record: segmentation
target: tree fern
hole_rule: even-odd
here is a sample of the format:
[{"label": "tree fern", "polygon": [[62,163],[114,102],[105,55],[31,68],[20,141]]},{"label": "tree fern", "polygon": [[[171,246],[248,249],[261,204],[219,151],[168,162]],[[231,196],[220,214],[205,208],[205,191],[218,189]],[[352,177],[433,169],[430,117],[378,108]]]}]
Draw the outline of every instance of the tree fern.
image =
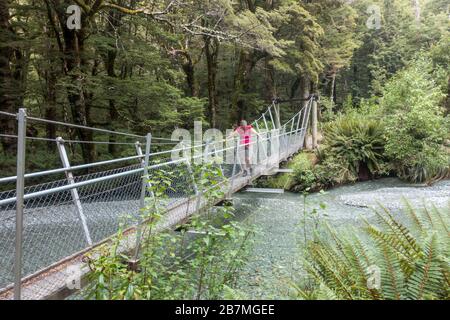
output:
[{"label": "tree fern", "polygon": [[317,299],[320,300],[338,300],[338,296],[335,291],[330,288],[323,283],[321,283],[318,290],[317,295]]}]

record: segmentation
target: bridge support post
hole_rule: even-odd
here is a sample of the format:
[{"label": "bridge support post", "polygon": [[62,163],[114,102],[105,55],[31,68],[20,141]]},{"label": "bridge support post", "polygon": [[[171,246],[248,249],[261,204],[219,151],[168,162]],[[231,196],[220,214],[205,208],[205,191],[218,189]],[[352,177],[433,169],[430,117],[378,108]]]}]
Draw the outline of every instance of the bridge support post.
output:
[{"label": "bridge support post", "polygon": [[299,150],[298,149],[300,146],[299,139],[300,141],[301,132],[299,130],[301,116],[302,112],[300,110],[299,113],[297,115],[297,119],[295,133],[295,150]]},{"label": "bridge support post", "polygon": [[224,177],[224,172],[222,164],[223,162],[223,157],[219,157],[221,158],[217,159],[217,149],[215,143],[213,142],[212,144],[213,150],[212,152],[214,156],[214,161],[219,167],[219,169],[221,173],[222,177]]},{"label": "bridge support post", "polygon": [[16,189],[16,216],[15,239],[14,268],[14,300],[21,300],[22,259],[23,257],[23,220],[24,204],[25,172],[26,140],[26,109],[22,108],[18,112],[17,155],[17,164],[16,168],[17,172]]},{"label": "bridge support post", "polygon": [[236,168],[239,155],[239,140],[236,140],[236,145],[234,149],[234,155],[232,172],[231,176],[229,189],[228,194],[228,198],[231,198],[231,196],[233,192],[234,183],[236,172]]},{"label": "bridge support post", "polygon": [[275,129],[280,127],[276,127],[276,123],[275,123],[273,115],[271,111],[271,108],[268,109],[272,125],[272,129]]},{"label": "bridge support post", "polygon": [[291,150],[293,149],[292,146],[292,142],[293,144],[292,138],[294,134],[294,130],[295,116],[290,120],[292,121],[289,135],[288,144],[288,148],[287,146],[288,152],[288,158],[291,154]]},{"label": "bridge support post", "polygon": [[[93,245],[90,233],[84,213],[83,209],[77,189],[74,188],[70,190],[72,198],[80,220],[83,228],[86,240],[89,246]],[[61,161],[62,161],[63,167],[67,169],[65,172],[68,183],[71,185],[75,183],[73,174],[70,170],[70,163],[67,154],[63,138],[59,136],[56,140],[57,145]]]},{"label": "bridge support post", "polygon": [[[149,159],[150,158],[146,159],[147,153],[147,149],[145,155],[143,154],[140,142],[136,142],[135,144],[136,152],[137,155],[142,156],[141,160],[141,164],[144,169],[144,178],[142,179],[146,180],[148,178],[145,175],[146,167],[148,167],[149,163]],[[145,191],[143,194],[141,191],[140,206],[142,209],[145,205]],[[148,155],[150,153],[151,143],[151,134],[149,133],[150,137],[146,137],[146,138],[149,142],[146,141],[146,150],[147,148],[147,144],[150,143]],[[150,182],[146,181],[142,181],[146,183],[146,188],[150,189],[152,186]],[[150,190],[150,194],[153,198],[154,194],[152,190]],[[148,173],[148,168],[147,170],[147,175]]]},{"label": "bridge support post", "polygon": [[269,132],[269,129],[266,118],[265,117],[265,112],[263,115],[263,120],[265,125],[266,131],[267,132]]},{"label": "bridge support post", "polygon": [[[151,140],[152,136],[151,133],[147,133],[146,138],[146,145],[144,157],[141,161],[141,164],[143,168],[143,172],[141,192],[140,199],[140,206],[141,210],[145,208],[145,197],[147,188],[151,188],[151,184],[148,181],[149,172],[148,171],[149,162],[149,158],[151,150]],[[142,235],[142,227],[140,221],[137,226],[136,235],[136,241],[134,259],[131,263],[137,263]],[[136,143],[136,150],[138,155],[142,155],[142,150],[140,146],[140,143]],[[153,191],[150,191],[153,198],[154,196]],[[157,205],[154,210],[158,211]]]},{"label": "bridge support post", "polygon": [[275,115],[275,122],[276,128],[280,128],[281,126],[281,119],[280,110],[280,106],[274,99],[273,104]]},{"label": "bridge support post", "polygon": [[311,104],[311,100],[309,100],[305,105],[303,109],[304,109],[303,112],[301,128],[301,138],[300,136],[301,147],[302,149],[306,147],[307,145],[307,132],[310,115]]},{"label": "bridge support post", "polygon": [[261,143],[259,135],[256,135],[256,162],[254,166],[254,168],[258,168],[258,167],[260,164],[261,160],[260,151],[261,147]]},{"label": "bridge support post", "polygon": [[318,148],[317,147],[317,133],[318,121],[318,117],[317,102],[315,98],[313,98],[312,105],[312,149]]},{"label": "bridge support post", "polygon": [[[182,146],[183,157],[184,157],[186,164],[188,173],[190,176],[192,181],[194,192],[195,195],[197,200],[200,196],[200,194],[198,186],[196,182],[194,174],[192,170],[190,159],[190,155],[188,155],[186,151],[186,147],[183,142],[181,142]],[[188,206],[189,208],[189,204],[188,202]],[[197,201],[196,203],[197,206]]]}]

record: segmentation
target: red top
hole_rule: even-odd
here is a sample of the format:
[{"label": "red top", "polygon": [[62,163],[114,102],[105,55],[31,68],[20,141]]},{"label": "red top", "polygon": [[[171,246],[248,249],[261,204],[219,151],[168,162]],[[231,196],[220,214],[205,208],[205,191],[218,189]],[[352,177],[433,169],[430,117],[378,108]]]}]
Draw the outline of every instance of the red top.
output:
[{"label": "red top", "polygon": [[241,145],[246,145],[250,144],[251,136],[251,131],[253,127],[251,125],[247,125],[245,126],[240,126],[235,129],[236,132],[240,135],[241,139]]}]

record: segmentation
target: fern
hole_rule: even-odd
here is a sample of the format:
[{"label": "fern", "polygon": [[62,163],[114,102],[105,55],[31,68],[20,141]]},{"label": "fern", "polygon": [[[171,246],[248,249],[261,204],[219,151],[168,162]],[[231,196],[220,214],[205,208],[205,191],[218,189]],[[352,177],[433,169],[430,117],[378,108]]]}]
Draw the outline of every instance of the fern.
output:
[{"label": "fern", "polygon": [[446,217],[447,219],[444,218],[444,217],[439,210],[434,204],[432,204],[432,208],[434,213],[434,215],[436,218],[436,222],[437,228],[441,228],[442,234],[446,234],[447,236],[449,235],[448,222],[448,214]]},{"label": "fern", "polygon": [[[399,222],[390,211],[381,206],[382,211],[376,211],[378,226],[372,224],[363,218],[366,226],[358,230],[353,229],[349,232],[337,231],[325,223],[325,233],[309,244],[307,252],[305,267],[309,277],[308,286],[302,285],[296,286],[296,290],[302,298],[316,299],[450,299],[450,272],[449,268],[450,236],[448,232],[449,206],[445,214],[432,205],[432,209],[415,210],[406,202],[404,211],[399,212],[410,219],[411,229]],[[379,288],[369,288],[368,267],[373,265],[379,267],[381,282]]]},{"label": "fern", "polygon": [[438,295],[442,295],[442,291],[444,283],[443,271],[441,268],[441,264],[438,255],[436,236],[433,234],[425,243],[424,251],[425,255],[416,262],[416,267],[414,272],[407,282],[407,294],[408,298],[418,300],[426,297],[433,298],[438,292]]},{"label": "fern", "polygon": [[415,227],[416,231],[421,232],[424,230],[423,222],[422,222],[420,218],[416,213],[416,212],[409,202],[403,197],[402,199],[405,207],[405,211],[409,216],[410,219]]},{"label": "fern", "polygon": [[317,295],[317,299],[320,300],[338,300],[338,296],[335,291],[325,285],[326,284],[321,283],[318,290]]},{"label": "fern", "polygon": [[401,272],[400,261],[393,253],[394,252],[387,244],[383,243],[379,246],[381,254],[379,260],[379,264],[381,268],[381,285],[383,297],[386,299],[392,299],[399,300],[403,298],[404,294],[404,277]]}]

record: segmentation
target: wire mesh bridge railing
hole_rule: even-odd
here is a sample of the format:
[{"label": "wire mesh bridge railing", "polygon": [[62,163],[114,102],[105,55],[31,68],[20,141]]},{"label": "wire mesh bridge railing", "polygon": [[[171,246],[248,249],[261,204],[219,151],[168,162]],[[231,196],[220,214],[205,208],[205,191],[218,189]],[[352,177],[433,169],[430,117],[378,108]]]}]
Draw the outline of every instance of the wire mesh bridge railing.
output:
[{"label": "wire mesh bridge railing", "polygon": [[[31,173],[25,173],[25,150],[27,122],[48,120],[26,116],[24,108],[20,110],[18,115],[0,112],[2,116],[18,117],[17,145],[17,176],[0,178],[0,185],[15,184],[16,189],[0,192],[0,299],[38,299],[47,298],[64,286],[67,266],[81,261],[82,254],[114,235],[121,224],[135,231],[139,223],[139,212],[145,205],[145,201],[153,196],[148,186],[148,177],[156,176],[161,170],[172,173],[171,188],[167,192],[164,202],[164,217],[161,222],[161,228],[170,228],[183,221],[204,205],[192,168],[192,163],[199,159],[212,162],[223,172],[221,184],[225,195],[229,196],[249,184],[251,180],[268,173],[293,154],[303,148],[309,118],[314,99],[312,97],[305,106],[288,121],[280,126],[270,114],[272,107],[253,123],[259,133],[248,145],[243,145],[239,139],[226,138],[221,141],[207,141],[199,145],[190,146],[181,142],[170,150],[151,152],[152,143],[169,139],[141,136],[63,123],[56,123],[61,126],[74,126],[84,130],[95,130],[141,140],[132,144],[135,154],[115,159],[86,164],[71,166],[65,146],[70,142],[61,138],[54,139],[63,167]],[[58,176],[48,182],[28,185],[27,180]],[[248,164],[245,160],[249,152],[252,159],[251,174],[247,174]],[[222,156],[226,154],[231,155],[231,160],[224,161]],[[172,157],[174,153],[182,154],[177,158]],[[87,168],[96,171],[84,173]]]}]

